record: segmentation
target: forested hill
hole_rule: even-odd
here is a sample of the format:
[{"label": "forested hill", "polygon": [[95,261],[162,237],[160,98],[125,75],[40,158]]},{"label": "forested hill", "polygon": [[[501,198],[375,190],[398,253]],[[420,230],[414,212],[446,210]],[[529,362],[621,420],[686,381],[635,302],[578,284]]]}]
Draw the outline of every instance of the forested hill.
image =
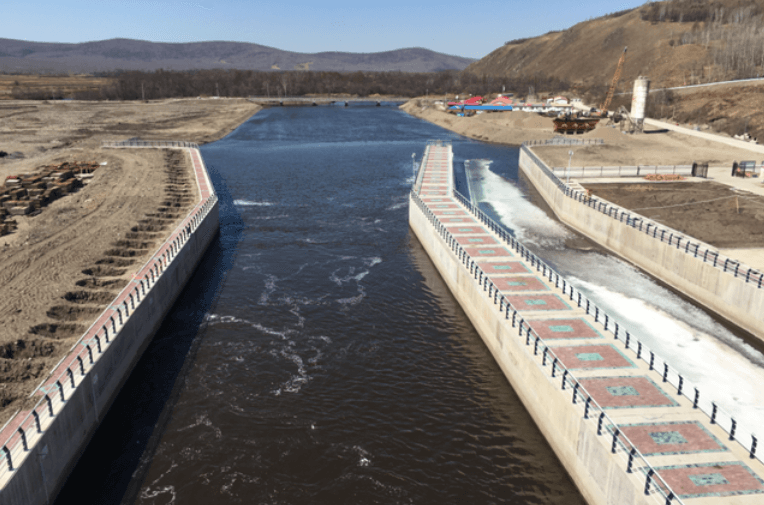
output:
[{"label": "forested hill", "polygon": [[384,71],[429,72],[444,70],[461,70],[474,60],[435,52],[424,48],[409,48],[377,53],[352,53],[344,52],[300,53],[284,51],[270,47],[248,43],[218,41],[190,43],[159,43],[128,39],[115,39],[75,44],[30,42],[21,40],[0,39],[0,69],[6,72],[56,72],[87,73],[117,70],[139,70],[148,71],[160,69],[173,70],[214,69],[279,70],[354,71]]},{"label": "forested hill", "polygon": [[629,46],[621,80],[621,89],[628,89],[638,75],[648,76],[656,86],[691,84],[764,75],[764,0],[668,0],[648,3],[638,8],[612,13],[599,18],[579,23],[566,30],[551,32],[535,38],[512,40],[468,67],[467,71],[480,75],[526,80],[535,76],[559,79],[587,89],[604,86],[612,79],[619,58],[624,48]]}]

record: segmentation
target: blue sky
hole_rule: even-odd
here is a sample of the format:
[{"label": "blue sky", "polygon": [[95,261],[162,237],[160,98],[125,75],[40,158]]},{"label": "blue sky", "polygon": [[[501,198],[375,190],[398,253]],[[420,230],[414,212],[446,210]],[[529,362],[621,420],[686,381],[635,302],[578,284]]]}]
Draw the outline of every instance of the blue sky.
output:
[{"label": "blue sky", "polygon": [[2,30],[0,37],[48,42],[79,42],[116,38],[130,38],[162,42],[187,42],[217,40],[250,42],[298,52],[342,51],[357,52],[376,52],[416,46],[450,54],[479,58],[512,39],[539,35],[552,30],[563,29],[583,20],[643,4],[645,0],[583,0],[567,2],[561,0],[488,2],[418,1],[387,0],[383,2],[345,1],[310,2],[293,0],[267,2],[228,0],[153,1],[149,0],[29,1],[5,0],[2,9]]}]

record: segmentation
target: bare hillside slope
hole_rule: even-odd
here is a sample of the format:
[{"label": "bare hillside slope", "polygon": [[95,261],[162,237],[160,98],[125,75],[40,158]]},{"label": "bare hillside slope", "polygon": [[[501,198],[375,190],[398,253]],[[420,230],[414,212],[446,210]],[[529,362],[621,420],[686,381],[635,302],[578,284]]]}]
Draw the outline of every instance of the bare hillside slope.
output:
[{"label": "bare hillside slope", "polygon": [[511,41],[466,68],[468,72],[484,75],[524,78],[536,76],[554,77],[568,82],[577,87],[588,88],[607,85],[612,78],[621,52],[628,45],[627,58],[621,80],[621,88],[628,88],[638,75],[648,75],[655,86],[672,86],[764,75],[764,0],[669,0],[649,3],[638,8],[611,14],[575,25],[565,31],[553,32],[534,38]]}]

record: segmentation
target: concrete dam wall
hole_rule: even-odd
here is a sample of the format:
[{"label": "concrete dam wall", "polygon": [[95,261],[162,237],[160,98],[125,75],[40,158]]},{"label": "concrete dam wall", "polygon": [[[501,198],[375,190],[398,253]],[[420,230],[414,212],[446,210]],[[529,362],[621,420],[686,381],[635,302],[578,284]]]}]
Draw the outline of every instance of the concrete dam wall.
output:
[{"label": "concrete dam wall", "polygon": [[453,189],[451,146],[435,144],[428,147],[410,196],[409,225],[538,426],[589,504],[703,503],[752,504],[764,500],[764,466],[756,453],[756,441],[657,355],[503,229]]},{"label": "concrete dam wall", "polygon": [[134,276],[130,282],[54,369],[46,381],[35,394],[39,400],[32,410],[22,411],[9,421],[0,435],[2,450],[0,465],[0,503],[7,505],[33,505],[49,503],[56,495],[135,365],[189,279],[219,229],[218,200],[197,146],[189,143],[172,142],[168,143],[125,143],[104,145],[113,148],[125,147],[172,148],[186,151],[192,164],[201,199],[152,257]]}]

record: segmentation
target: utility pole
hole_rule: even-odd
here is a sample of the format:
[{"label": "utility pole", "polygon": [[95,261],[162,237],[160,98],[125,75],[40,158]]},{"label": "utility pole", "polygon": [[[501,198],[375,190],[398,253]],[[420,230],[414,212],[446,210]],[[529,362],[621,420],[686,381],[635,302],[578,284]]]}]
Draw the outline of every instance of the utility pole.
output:
[{"label": "utility pole", "polygon": [[142,100],[145,101],[145,97],[144,82],[141,83],[142,96]]},{"label": "utility pole", "polygon": [[571,166],[572,157],[574,153],[574,151],[573,150],[569,150],[569,160],[568,167],[566,173],[566,185],[569,184],[569,178]]}]

